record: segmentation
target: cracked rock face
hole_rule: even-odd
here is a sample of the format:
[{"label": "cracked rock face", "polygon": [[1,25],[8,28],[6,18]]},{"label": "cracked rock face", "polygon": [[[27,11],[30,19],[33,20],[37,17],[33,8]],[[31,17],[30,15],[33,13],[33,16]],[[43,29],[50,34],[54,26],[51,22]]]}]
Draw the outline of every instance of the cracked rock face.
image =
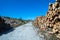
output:
[{"label": "cracked rock face", "polygon": [[[39,27],[37,28],[41,28],[39,29],[44,31],[47,30],[49,31],[46,33],[52,34],[55,34],[57,38],[60,38],[60,2],[59,4],[60,0],[56,0],[56,2],[52,4],[50,3],[49,5],[49,9],[46,15],[46,16],[37,17],[35,21],[34,22],[34,26]],[[49,30],[49,29],[50,29],[51,30]]]}]

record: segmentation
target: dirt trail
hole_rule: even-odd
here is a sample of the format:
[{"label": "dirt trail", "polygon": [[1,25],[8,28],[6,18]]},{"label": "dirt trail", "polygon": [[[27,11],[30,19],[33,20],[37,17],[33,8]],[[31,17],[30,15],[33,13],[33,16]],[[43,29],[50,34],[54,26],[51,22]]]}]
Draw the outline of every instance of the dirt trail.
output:
[{"label": "dirt trail", "polygon": [[43,38],[40,38],[38,34],[37,35],[37,30],[35,30],[33,24],[32,26],[32,22],[30,22],[26,24],[18,27],[13,31],[7,34],[5,34],[1,36],[0,35],[0,40],[43,40]]}]

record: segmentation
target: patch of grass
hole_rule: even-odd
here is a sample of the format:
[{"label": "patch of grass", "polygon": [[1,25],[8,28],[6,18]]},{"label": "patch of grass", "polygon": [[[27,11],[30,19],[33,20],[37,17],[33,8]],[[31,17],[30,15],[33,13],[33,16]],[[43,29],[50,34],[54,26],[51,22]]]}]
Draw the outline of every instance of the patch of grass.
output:
[{"label": "patch of grass", "polygon": [[54,34],[50,36],[49,40],[60,40],[60,39],[57,38],[56,35],[55,36]]}]

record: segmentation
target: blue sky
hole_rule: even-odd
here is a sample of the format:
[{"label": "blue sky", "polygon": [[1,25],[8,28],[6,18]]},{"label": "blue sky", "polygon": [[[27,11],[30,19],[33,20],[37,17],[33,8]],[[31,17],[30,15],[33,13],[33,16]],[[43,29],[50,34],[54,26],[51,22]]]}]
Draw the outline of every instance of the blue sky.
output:
[{"label": "blue sky", "polygon": [[30,19],[34,19],[38,16],[45,16],[48,9],[49,2],[54,2],[56,0],[0,0],[0,16],[7,16],[17,18]]}]

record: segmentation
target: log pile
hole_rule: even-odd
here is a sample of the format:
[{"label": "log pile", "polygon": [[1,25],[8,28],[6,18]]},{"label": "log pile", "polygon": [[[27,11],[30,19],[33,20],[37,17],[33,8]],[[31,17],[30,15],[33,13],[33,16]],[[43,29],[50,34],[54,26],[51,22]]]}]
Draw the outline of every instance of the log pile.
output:
[{"label": "log pile", "polygon": [[49,8],[46,16],[37,17],[35,21],[33,23],[35,24],[33,25],[39,28],[39,29],[44,31],[48,30],[47,34],[48,33],[51,34],[56,34],[54,35],[58,38],[60,38],[60,0],[56,0],[56,2],[52,4],[52,3],[49,4]]}]

